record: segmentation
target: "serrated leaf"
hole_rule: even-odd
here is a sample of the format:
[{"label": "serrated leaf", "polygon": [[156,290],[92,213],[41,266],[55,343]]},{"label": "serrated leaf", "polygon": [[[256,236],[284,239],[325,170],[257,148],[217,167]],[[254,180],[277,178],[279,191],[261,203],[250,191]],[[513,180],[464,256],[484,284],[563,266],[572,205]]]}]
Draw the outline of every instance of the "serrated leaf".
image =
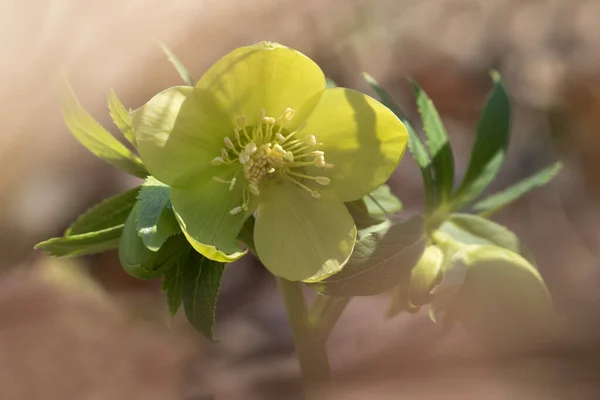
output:
[{"label": "serrated leaf", "polygon": [[389,290],[408,278],[412,269],[419,260],[427,242],[424,220],[421,216],[411,218],[407,221],[394,223],[387,221],[377,226],[368,228],[368,233],[360,236],[356,243],[354,251],[348,263],[340,272],[325,280],[313,285],[315,289],[324,294],[335,296],[366,296],[378,294]]},{"label": "serrated leaf", "polygon": [[170,188],[153,177],[148,177],[141,189],[138,198],[140,206],[139,215],[137,222],[137,231],[147,248],[153,251],[158,251],[165,241],[170,237],[181,232],[170,203]]},{"label": "serrated leaf", "polygon": [[184,83],[188,86],[194,86],[193,80],[190,74],[183,64],[166,45],[161,42],[157,41],[158,45],[166,56],[168,60],[175,68]]},{"label": "serrated leaf", "polygon": [[138,279],[154,279],[163,275],[168,269],[172,268],[182,252],[187,251],[190,246],[186,239],[181,235],[173,237],[166,241],[159,251],[155,252],[148,249],[144,244],[143,240],[138,235],[136,224],[140,210],[140,205],[138,201],[132,210],[125,224],[119,244],[119,259],[125,271],[130,275]]},{"label": "serrated leaf", "polygon": [[94,232],[77,235],[53,238],[35,245],[35,249],[42,249],[50,255],[54,257],[71,257],[95,254],[114,249],[119,246],[119,239],[123,230],[123,225],[113,227]]},{"label": "serrated leaf", "polygon": [[112,120],[122,133],[126,140],[130,143],[135,147],[137,147],[137,143],[135,137],[130,115],[127,109],[123,105],[116,95],[112,88],[109,93],[108,100],[108,105],[110,113]]},{"label": "serrated leaf", "polygon": [[521,250],[519,239],[512,231],[501,225],[482,217],[476,215],[456,213],[451,215],[449,219],[440,226],[439,231],[456,241],[465,244],[492,245],[498,246],[519,254]]},{"label": "serrated leaf", "polygon": [[493,90],[486,103],[477,127],[477,133],[474,145],[471,151],[470,159],[465,176],[455,196],[455,205],[457,209],[469,203],[477,198],[493,180],[502,166],[509,143],[510,135],[511,114],[510,101],[499,74],[495,71],[492,75],[495,83]]},{"label": "serrated leaf", "polygon": [[363,198],[358,200],[346,203],[345,204],[353,219],[358,230],[380,224],[385,221],[384,219],[370,215],[366,204]]},{"label": "serrated leaf", "polygon": [[407,117],[400,109],[393,99],[377,82],[373,77],[366,73],[363,73],[364,78],[377,95],[382,103],[387,107],[400,119],[407,129],[409,134],[408,147],[409,151],[415,160],[421,171],[426,197],[426,205],[428,210],[432,209],[436,202],[435,197],[436,195],[434,186],[430,159],[425,146],[418,134],[409,122]]},{"label": "serrated leaf", "polygon": [[397,213],[402,210],[403,206],[400,200],[392,193],[390,188],[388,185],[384,184],[363,198],[365,204],[368,212],[371,216],[380,217]]},{"label": "serrated leaf", "polygon": [[106,199],[80,216],[65,232],[65,236],[69,236],[78,235],[110,228],[116,226],[123,226],[135,203],[140,188],[138,187]]},{"label": "serrated leaf", "polygon": [[168,307],[169,311],[172,316],[175,316],[181,305],[183,297],[182,286],[183,285],[182,278],[182,271],[183,265],[188,255],[187,253],[183,253],[181,257],[176,262],[174,266],[166,271],[163,278],[162,290],[166,293]]},{"label": "serrated leaf", "polygon": [[441,201],[446,202],[451,198],[452,194],[454,179],[454,163],[453,154],[447,134],[440,117],[435,106],[427,94],[416,82],[411,80],[414,92],[415,98],[422,121],[425,134],[427,138],[427,144],[432,162],[432,169],[434,177],[434,182]]},{"label": "serrated leaf", "polygon": [[138,177],[145,178],[148,174],[141,160],[108,132],[82,108],[77,98],[70,85],[66,84],[63,91],[61,104],[63,116],[66,124],[71,132],[79,142],[95,155],[125,172]]},{"label": "serrated leaf", "polygon": [[215,316],[217,299],[222,275],[224,268],[224,264],[210,260],[195,252],[190,252],[190,256],[183,266],[182,273],[182,283],[183,303],[187,319],[198,331],[209,339],[215,341],[214,332]]},{"label": "serrated leaf", "polygon": [[494,194],[476,203],[472,208],[478,212],[488,214],[496,211],[506,206],[519,198],[529,192],[548,183],[559,173],[562,168],[562,163],[558,162],[521,181],[504,190]]}]

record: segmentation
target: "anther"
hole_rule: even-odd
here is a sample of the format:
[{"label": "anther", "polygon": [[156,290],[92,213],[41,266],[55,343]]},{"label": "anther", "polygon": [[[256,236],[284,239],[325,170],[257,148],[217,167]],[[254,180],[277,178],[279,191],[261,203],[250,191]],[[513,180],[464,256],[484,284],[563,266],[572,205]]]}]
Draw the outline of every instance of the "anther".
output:
[{"label": "anther", "polygon": [[318,184],[323,185],[329,185],[331,181],[330,178],[325,177],[321,176],[317,176],[316,178],[315,176],[315,180]]},{"label": "anther", "polygon": [[308,187],[288,174],[286,174],[285,177],[286,178],[294,184],[310,193],[312,197],[318,198],[320,197],[320,193]]},{"label": "anther", "polygon": [[259,113],[260,119],[261,121],[264,120],[264,119],[266,115],[265,109],[263,109],[265,108],[261,109]]},{"label": "anther", "polygon": [[280,143],[286,142],[285,141],[286,139],[285,138],[281,133],[277,133],[276,136],[277,141]]},{"label": "anther", "polygon": [[316,158],[314,163],[317,167],[330,169],[334,167],[334,165],[325,162],[324,157],[321,156]]},{"label": "anther", "polygon": [[292,152],[291,151],[287,151],[285,155],[286,160],[290,162],[293,162],[294,160],[294,156]]},{"label": "anther", "polygon": [[232,150],[236,151],[235,150],[235,147],[232,141],[227,137],[225,137],[224,140],[225,145]]},{"label": "anther", "polygon": [[223,158],[223,160],[228,161],[229,161],[229,157],[227,152],[226,149],[222,148],[221,149],[221,158]]},{"label": "anther", "polygon": [[231,181],[229,187],[229,191],[232,191],[234,189],[236,181],[236,180],[235,176]]},{"label": "anther", "polygon": [[229,211],[231,215],[235,215],[239,213],[243,210],[243,207],[239,206],[236,207]]},{"label": "anther", "polygon": [[246,151],[242,151],[244,152],[239,153],[239,160],[241,164],[244,164],[249,161],[250,157],[250,153],[249,155]]},{"label": "anther", "polygon": [[244,128],[246,125],[247,120],[245,115],[241,115],[236,117],[236,125],[240,128]]},{"label": "anther", "polygon": [[256,152],[257,148],[256,144],[253,142],[251,142],[245,145],[244,151],[249,154],[254,154],[252,153]]},{"label": "anther", "polygon": [[291,109],[292,108],[287,108],[283,114],[283,116],[286,120],[290,121],[294,116],[295,114],[295,110]]},{"label": "anther", "polygon": [[274,148],[273,146],[273,150],[274,150],[280,154],[284,156],[286,156],[287,153],[280,144],[275,144]]},{"label": "anther", "polygon": [[215,157],[211,162],[212,165],[215,166],[221,165],[225,162],[224,161],[222,157]]},{"label": "anther", "polygon": [[308,144],[313,146],[317,144],[316,137],[313,135],[307,135],[305,138],[305,142]]},{"label": "anther", "polygon": [[271,124],[275,124],[276,120],[274,118],[270,117],[267,117],[263,118],[263,121],[268,124],[273,125]]}]

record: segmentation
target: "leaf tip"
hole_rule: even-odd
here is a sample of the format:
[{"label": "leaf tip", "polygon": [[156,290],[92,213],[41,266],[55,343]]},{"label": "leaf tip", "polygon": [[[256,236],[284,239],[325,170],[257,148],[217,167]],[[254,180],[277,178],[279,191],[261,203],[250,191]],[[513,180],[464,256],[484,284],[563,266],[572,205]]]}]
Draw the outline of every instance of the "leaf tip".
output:
[{"label": "leaf tip", "polygon": [[493,69],[489,71],[489,73],[493,80],[496,84],[502,80],[502,78],[500,72],[497,70]]}]

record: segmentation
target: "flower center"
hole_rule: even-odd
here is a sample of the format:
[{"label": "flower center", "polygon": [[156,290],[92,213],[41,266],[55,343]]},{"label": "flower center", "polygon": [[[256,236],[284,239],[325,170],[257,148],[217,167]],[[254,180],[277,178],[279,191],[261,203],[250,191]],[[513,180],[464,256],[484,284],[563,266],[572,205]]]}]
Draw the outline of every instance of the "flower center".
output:
[{"label": "flower center", "polygon": [[[224,139],[225,147],[221,149],[221,155],[212,160],[211,164],[215,166],[240,163],[246,183],[243,193],[243,204],[231,210],[231,215],[247,210],[252,195],[258,196],[263,185],[274,179],[286,179],[301,188],[309,192],[315,198],[320,197],[320,193],[311,187],[315,183],[319,185],[326,185],[330,184],[330,179],[323,176],[313,176],[305,174],[305,167],[314,166],[326,169],[333,168],[332,164],[326,163],[324,152],[318,149],[321,145],[314,135],[307,135],[301,138],[297,138],[299,132],[304,129],[305,123],[293,132],[284,131],[281,121],[290,121],[294,116],[295,110],[288,108],[278,119],[265,116],[265,111],[261,110],[259,121],[257,125],[252,127],[246,126],[246,116],[237,116],[233,140],[228,137]],[[214,175],[213,179],[219,182],[229,184],[229,191],[234,189],[236,182],[236,177],[226,181]]]}]

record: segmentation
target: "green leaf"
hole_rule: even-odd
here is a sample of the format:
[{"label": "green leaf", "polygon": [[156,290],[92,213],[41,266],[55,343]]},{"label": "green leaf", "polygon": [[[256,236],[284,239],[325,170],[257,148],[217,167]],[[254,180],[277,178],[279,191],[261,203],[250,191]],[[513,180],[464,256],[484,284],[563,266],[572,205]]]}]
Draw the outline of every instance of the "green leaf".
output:
[{"label": "green leaf", "polygon": [[187,252],[183,252],[173,267],[168,269],[163,276],[162,290],[166,293],[168,307],[172,316],[175,316],[181,305],[183,297],[182,286],[183,285],[182,278],[182,271],[184,263],[188,256]]},{"label": "green leaf", "polygon": [[389,290],[409,277],[411,271],[420,258],[427,242],[427,237],[425,231],[424,220],[420,215],[407,221],[393,223],[388,221],[365,230],[360,234],[353,253],[348,263],[340,272],[325,280],[312,285],[315,289],[324,294],[335,296],[366,296],[378,294]]},{"label": "green leaf", "polygon": [[123,230],[123,225],[120,225],[98,231],[77,235],[53,238],[35,245],[35,249],[42,249],[50,255],[54,257],[71,257],[94,254],[114,249],[119,245],[119,239]]},{"label": "green leaf", "polygon": [[423,127],[427,138],[427,143],[432,161],[432,166],[435,185],[442,202],[446,202],[451,198],[452,194],[454,179],[454,163],[453,154],[447,134],[437,110],[425,91],[415,82],[411,80],[418,109],[423,123]]},{"label": "green leaf", "polygon": [[399,199],[392,194],[389,186],[385,184],[361,199],[346,203],[346,207],[352,216],[358,229],[363,229],[371,226],[380,224],[385,221],[387,216],[398,212],[402,210],[402,204]]},{"label": "green leaf", "polygon": [[521,250],[519,239],[515,234],[505,227],[487,219],[476,215],[456,213],[451,215],[449,219],[440,226],[439,231],[448,237],[458,242],[465,244],[492,245],[498,246],[509,250],[519,254]]},{"label": "green leaf", "polygon": [[65,232],[65,236],[71,236],[94,232],[110,228],[116,226],[123,226],[127,218],[136,202],[136,198],[140,188],[138,187],[107,199],[92,208],[78,218]]},{"label": "green leaf", "polygon": [[143,240],[138,236],[136,225],[140,210],[140,203],[138,202],[134,207],[129,216],[125,224],[119,245],[119,259],[125,271],[130,275],[138,279],[154,279],[160,277],[169,269],[173,267],[183,252],[191,247],[183,235],[179,235],[171,238],[156,252],[152,251],[145,246]]},{"label": "green leaf", "polygon": [[65,122],[71,132],[79,142],[95,155],[125,172],[138,177],[145,178],[148,174],[141,160],[136,156],[120,142],[116,139],[85,111],[81,106],[77,98],[70,85],[66,83],[62,97],[62,111]]},{"label": "green leaf", "polygon": [[377,82],[373,77],[366,73],[363,73],[364,78],[371,87],[376,93],[382,103],[392,111],[402,122],[406,127],[409,134],[408,147],[409,151],[417,163],[420,168],[424,185],[427,210],[431,210],[435,203],[435,196],[433,180],[430,164],[430,160],[425,146],[417,133],[412,126],[403,112],[402,112],[393,99]]},{"label": "green leaf", "polygon": [[170,188],[166,185],[154,178],[149,176],[141,189],[138,198],[140,206],[137,228],[138,234],[147,248],[153,251],[158,251],[162,245],[168,238],[181,232],[173,211],[170,200]]},{"label": "green leaf", "polygon": [[459,208],[469,203],[478,197],[494,179],[500,169],[505,157],[510,137],[511,112],[510,101],[499,74],[495,71],[492,76],[496,85],[488,99],[477,127],[477,133],[474,145],[472,149],[466,174],[455,196],[455,207]]},{"label": "green leaf", "polygon": [[125,108],[118,98],[113,90],[109,91],[108,101],[108,105],[111,117],[113,121],[122,133],[126,140],[131,143],[134,147],[138,147],[136,141],[133,128],[129,111]]},{"label": "green leaf", "polygon": [[365,204],[368,212],[371,216],[380,217],[397,213],[403,209],[403,206],[401,202],[391,191],[390,187],[388,185],[384,184],[363,198]]},{"label": "green leaf", "polygon": [[183,64],[166,45],[161,42],[157,41],[158,45],[166,56],[169,62],[171,62],[180,76],[183,82],[188,86],[194,86],[193,80],[187,69],[185,68]]},{"label": "green leaf", "polygon": [[540,187],[548,183],[559,173],[562,168],[562,162],[558,162],[523,180],[500,192],[494,194],[476,203],[473,207],[475,211],[487,214],[493,213],[511,203],[527,193],[538,187]]},{"label": "green leaf", "polygon": [[370,215],[368,208],[364,199],[359,199],[345,204],[353,219],[358,230],[363,229],[368,227],[380,224],[385,221],[384,219]]},{"label": "green leaf", "polygon": [[190,256],[183,266],[182,275],[183,287],[182,285],[183,301],[186,316],[188,320],[196,329],[199,332],[211,340],[215,341],[214,332],[215,316],[217,299],[222,275],[224,268],[224,264],[210,260],[195,252],[190,252]]}]

